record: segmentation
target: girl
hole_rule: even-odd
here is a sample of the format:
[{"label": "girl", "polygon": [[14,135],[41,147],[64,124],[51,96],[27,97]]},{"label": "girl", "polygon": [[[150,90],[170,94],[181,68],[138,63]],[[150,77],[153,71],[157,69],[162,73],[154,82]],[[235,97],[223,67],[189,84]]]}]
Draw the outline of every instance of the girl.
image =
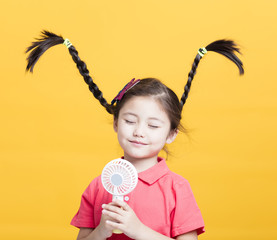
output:
[{"label": "girl", "polygon": [[[158,156],[159,152],[168,144],[174,141],[179,129],[183,129],[180,123],[183,105],[185,104],[196,69],[201,58],[209,51],[217,52],[227,57],[237,65],[241,75],[244,71],[242,63],[233,52],[239,51],[234,42],[225,40],[216,41],[204,48],[200,48],[194,60],[185,89],[180,101],[174,92],[156,79],[152,78],[133,80],[126,85],[113,100],[109,105],[90,76],[85,63],[81,61],[75,48],[68,40],[49,32],[44,31],[41,38],[30,46],[26,51],[29,52],[27,70],[32,71],[39,58],[46,50],[55,45],[64,43],[68,48],[71,55],[85,81],[89,86],[91,92],[114,118],[113,128],[117,134],[119,143],[124,152],[123,158],[131,162],[138,171],[139,179],[137,187],[125,197],[125,201],[116,200],[112,201],[112,197],[102,186],[100,176],[94,179],[83,193],[79,210],[70,223],[80,229],[77,240],[131,239],[142,240],[165,240],[169,239],[188,240],[195,240],[199,234],[204,233],[204,223],[189,184],[184,178],[170,171],[167,166],[164,159]],[[121,230],[124,234],[113,234],[113,229]]]}]

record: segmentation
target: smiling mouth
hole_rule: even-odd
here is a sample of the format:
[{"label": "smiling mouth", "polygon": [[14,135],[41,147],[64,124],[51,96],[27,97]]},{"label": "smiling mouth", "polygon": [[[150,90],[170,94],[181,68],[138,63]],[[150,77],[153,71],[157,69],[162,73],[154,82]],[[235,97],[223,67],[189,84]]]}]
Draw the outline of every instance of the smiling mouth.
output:
[{"label": "smiling mouth", "polygon": [[147,144],[142,142],[136,141],[132,141],[130,140],[129,142],[136,145],[147,145]]}]

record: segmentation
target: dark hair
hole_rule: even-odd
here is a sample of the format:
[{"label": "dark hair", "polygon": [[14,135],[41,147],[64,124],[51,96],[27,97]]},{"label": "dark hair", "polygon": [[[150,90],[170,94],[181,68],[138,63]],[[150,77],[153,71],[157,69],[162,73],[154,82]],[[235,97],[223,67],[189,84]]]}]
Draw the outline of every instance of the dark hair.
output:
[{"label": "dark hair", "polygon": [[[236,44],[231,40],[219,40],[213,42],[205,47],[204,50],[209,51],[217,52],[217,53],[221,54],[229,59],[236,64],[239,69],[240,75],[244,74],[243,64],[239,58],[235,55],[235,51],[236,52],[240,53],[240,51]],[[192,65],[192,69],[190,71],[188,75],[188,80],[186,86],[185,84],[184,92],[180,101],[182,108],[185,103],[188,96],[189,90],[190,92],[191,83],[196,73],[196,70],[198,66],[199,62],[203,56],[202,51],[203,53],[203,48],[200,48],[197,55],[196,56]]]},{"label": "dark hair", "polygon": [[[196,73],[199,62],[203,56],[203,52],[212,51],[219,53],[228,58],[238,66],[241,75],[244,73],[243,65],[239,58],[235,54],[235,52],[240,53],[239,49],[233,41],[229,40],[219,40],[210,44],[205,48],[201,48],[196,56],[192,65],[192,68],[188,75],[188,79],[186,84],[180,102],[174,92],[163,84],[158,79],[148,78],[143,79],[137,84],[126,92],[121,100],[116,105],[112,105],[107,102],[102,93],[90,76],[85,63],[79,58],[78,53],[74,46],[70,45],[68,48],[73,60],[76,64],[79,71],[88,85],[90,90],[94,96],[107,111],[108,113],[113,114],[115,119],[117,119],[120,110],[128,99],[135,96],[152,96],[158,100],[162,105],[167,113],[171,122],[171,130],[180,128],[181,112],[189,93],[191,87],[191,83]],[[34,67],[34,66],[43,53],[51,47],[59,44],[63,44],[65,41],[63,37],[47,31],[42,31],[41,37],[29,47],[27,48],[26,53],[31,52],[27,58],[28,63],[26,70],[32,72]]]},{"label": "dark hair", "polygon": [[[59,44],[63,44],[65,40],[62,37],[48,31],[42,31],[41,38],[35,39],[38,41],[33,42],[31,46],[27,48],[26,53],[31,52],[27,58],[28,65],[27,63],[26,71],[33,72],[34,67],[36,63],[43,53],[50,48],[54,46]],[[88,85],[90,91],[92,92],[94,96],[106,110],[110,113],[112,113],[111,106],[112,105],[108,104],[102,93],[89,74],[89,70],[87,68],[86,64],[78,57],[78,52],[72,44],[68,49],[71,55],[74,62],[75,62],[80,73],[83,76],[84,80]]]},{"label": "dark hair", "polygon": [[170,120],[171,124],[171,130],[178,129],[179,127],[183,129],[180,124],[182,108],[178,98],[174,92],[159,80],[154,78],[145,78],[140,80],[140,82],[126,92],[121,100],[114,106],[113,111],[115,121],[118,117],[120,110],[127,101],[133,97],[138,96],[151,96],[160,103],[167,114]]}]

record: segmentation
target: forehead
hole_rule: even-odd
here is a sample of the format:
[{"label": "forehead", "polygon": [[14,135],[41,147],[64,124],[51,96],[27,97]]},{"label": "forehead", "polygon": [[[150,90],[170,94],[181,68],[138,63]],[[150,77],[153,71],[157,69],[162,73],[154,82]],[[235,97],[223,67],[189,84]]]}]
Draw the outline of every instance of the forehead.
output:
[{"label": "forehead", "polygon": [[119,116],[125,115],[127,114],[150,118],[159,118],[163,120],[165,120],[165,119],[169,121],[167,114],[158,100],[153,97],[149,96],[134,96],[126,102],[119,112]]}]

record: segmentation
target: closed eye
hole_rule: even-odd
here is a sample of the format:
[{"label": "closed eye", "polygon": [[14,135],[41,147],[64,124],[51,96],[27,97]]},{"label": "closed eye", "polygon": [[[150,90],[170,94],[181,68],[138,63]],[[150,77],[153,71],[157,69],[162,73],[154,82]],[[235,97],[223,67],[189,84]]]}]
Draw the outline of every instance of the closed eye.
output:
[{"label": "closed eye", "polygon": [[125,122],[128,124],[134,124],[136,122],[125,119]]},{"label": "closed eye", "polygon": [[155,129],[160,127],[156,125],[149,125],[151,124],[147,125],[151,128],[154,128]]}]

